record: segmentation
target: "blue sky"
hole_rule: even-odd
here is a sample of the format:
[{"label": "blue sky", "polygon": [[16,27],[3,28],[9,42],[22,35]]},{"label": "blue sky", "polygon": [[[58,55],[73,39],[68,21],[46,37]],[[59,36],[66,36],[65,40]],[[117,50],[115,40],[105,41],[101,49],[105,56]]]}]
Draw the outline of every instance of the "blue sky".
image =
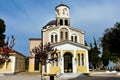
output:
[{"label": "blue sky", "polygon": [[[2,18],[5,22],[6,26],[6,30],[5,34],[10,37],[12,35],[14,35],[15,39],[15,43],[14,49],[22,53],[27,56],[28,56],[29,52],[29,38],[41,38],[41,31],[42,27],[48,23],[50,21],[55,19],[55,7],[60,4],[62,0],[0,0],[0,18]],[[116,22],[120,22],[120,0],[63,0],[63,3],[69,6],[70,8],[70,14],[71,22],[71,26],[79,29],[85,31],[85,38],[88,43],[91,42],[93,42],[93,37],[95,37],[97,39],[102,36],[103,33],[105,29],[113,26]]]}]

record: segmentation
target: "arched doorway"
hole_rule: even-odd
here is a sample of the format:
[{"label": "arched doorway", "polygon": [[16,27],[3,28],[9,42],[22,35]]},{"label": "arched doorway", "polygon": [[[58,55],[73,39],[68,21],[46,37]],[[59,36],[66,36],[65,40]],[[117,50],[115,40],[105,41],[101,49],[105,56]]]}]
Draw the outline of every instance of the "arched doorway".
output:
[{"label": "arched doorway", "polygon": [[64,72],[67,73],[72,73],[73,72],[72,63],[72,54],[70,52],[66,52],[64,55]]}]

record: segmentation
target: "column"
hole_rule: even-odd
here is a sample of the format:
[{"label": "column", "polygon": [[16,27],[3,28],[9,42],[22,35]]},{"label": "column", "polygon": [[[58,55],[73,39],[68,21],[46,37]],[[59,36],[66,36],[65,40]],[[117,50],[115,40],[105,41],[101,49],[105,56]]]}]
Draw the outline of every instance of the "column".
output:
[{"label": "column", "polygon": [[74,50],[72,61],[73,65],[72,63],[73,67],[73,73],[76,73],[76,50]]}]

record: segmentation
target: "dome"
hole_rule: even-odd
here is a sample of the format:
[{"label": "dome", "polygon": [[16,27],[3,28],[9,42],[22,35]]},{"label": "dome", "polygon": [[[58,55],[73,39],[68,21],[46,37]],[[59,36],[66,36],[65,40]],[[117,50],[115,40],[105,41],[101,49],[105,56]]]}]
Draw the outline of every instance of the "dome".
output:
[{"label": "dome", "polygon": [[47,28],[47,26],[52,25],[56,25],[56,20],[51,20],[53,21],[48,22],[48,24],[47,24],[42,28],[45,29]]},{"label": "dome", "polygon": [[69,6],[68,6],[64,4],[59,4],[58,7],[57,5],[55,9],[60,6],[65,6],[69,8],[70,10]]}]

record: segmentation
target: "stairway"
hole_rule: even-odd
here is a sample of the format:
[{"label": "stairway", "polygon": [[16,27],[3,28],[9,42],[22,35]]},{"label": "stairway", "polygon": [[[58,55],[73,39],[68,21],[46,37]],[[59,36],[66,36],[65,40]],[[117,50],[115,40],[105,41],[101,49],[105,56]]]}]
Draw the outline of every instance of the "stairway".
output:
[{"label": "stairway", "polygon": [[82,73],[60,73],[58,77],[58,78],[65,79],[69,79],[79,77],[83,75]]}]

